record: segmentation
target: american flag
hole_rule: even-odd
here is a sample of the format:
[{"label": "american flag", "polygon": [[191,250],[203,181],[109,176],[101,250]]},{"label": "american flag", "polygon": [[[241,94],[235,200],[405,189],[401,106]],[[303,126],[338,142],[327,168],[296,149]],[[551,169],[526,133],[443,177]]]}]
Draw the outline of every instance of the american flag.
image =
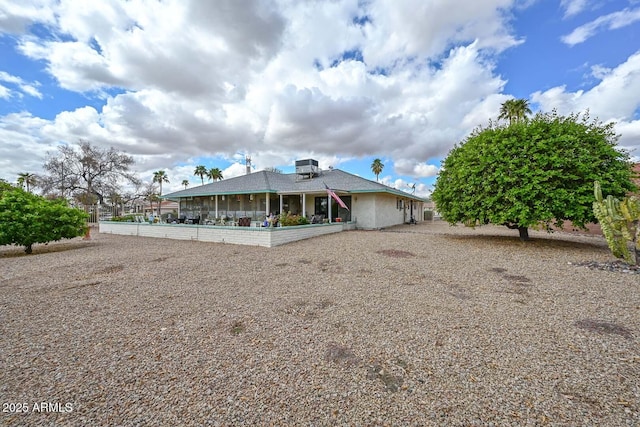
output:
[{"label": "american flag", "polygon": [[347,206],[337,194],[326,185],[326,183],[323,183],[325,186],[328,195],[329,195],[343,208],[349,210]]}]

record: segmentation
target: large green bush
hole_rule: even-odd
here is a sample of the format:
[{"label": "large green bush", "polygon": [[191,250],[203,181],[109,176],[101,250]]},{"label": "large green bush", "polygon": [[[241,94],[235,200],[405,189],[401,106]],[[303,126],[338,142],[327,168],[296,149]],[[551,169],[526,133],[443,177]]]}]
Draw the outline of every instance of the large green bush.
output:
[{"label": "large green bush", "polygon": [[24,246],[27,254],[31,254],[33,243],[43,243],[81,236],[86,232],[86,222],[88,215],[81,210],[69,207],[65,200],[48,200],[42,197],[11,186],[5,183],[0,183],[0,245],[13,245]]},{"label": "large green bush", "polygon": [[571,221],[575,226],[582,227],[587,223],[596,221],[592,208],[594,181],[601,181],[603,192],[620,198],[634,188],[628,154],[617,147],[613,125],[592,121],[585,115],[580,119],[578,115],[562,116],[555,113],[547,114],[539,113],[533,119],[504,126],[494,124],[476,131],[463,142],[452,149],[444,162],[432,196],[443,219],[452,224],[459,223],[474,226],[491,223],[518,229],[523,240],[528,239],[528,227],[541,226],[550,229],[552,224],[561,228],[564,221]]}]

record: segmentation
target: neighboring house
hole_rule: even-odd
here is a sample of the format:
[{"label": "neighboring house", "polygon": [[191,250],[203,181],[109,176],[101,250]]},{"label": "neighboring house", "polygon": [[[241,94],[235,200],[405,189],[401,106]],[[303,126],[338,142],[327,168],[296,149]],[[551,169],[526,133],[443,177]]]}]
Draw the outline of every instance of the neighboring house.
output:
[{"label": "neighboring house", "polygon": [[[321,215],[330,222],[354,222],[356,227],[362,229],[377,229],[409,222],[413,216],[416,221],[421,221],[425,200],[407,193],[370,180],[365,179],[338,169],[320,170],[317,161],[308,159],[296,161],[296,173],[286,174],[267,171],[260,171],[195,187],[164,195],[162,197],[179,203],[179,214],[192,218],[200,217],[201,221],[209,220],[225,217],[233,218],[248,217],[260,221],[270,214],[288,212],[309,217]],[[328,194],[327,187],[335,192],[349,209],[344,209]]]},{"label": "neighboring house", "polygon": [[[164,200],[161,202],[160,211],[161,215],[164,214],[177,214],[179,208],[179,204],[175,201],[169,200]],[[142,211],[146,217],[150,212],[157,216],[158,212],[158,201],[151,204],[146,201],[142,207]]]}]

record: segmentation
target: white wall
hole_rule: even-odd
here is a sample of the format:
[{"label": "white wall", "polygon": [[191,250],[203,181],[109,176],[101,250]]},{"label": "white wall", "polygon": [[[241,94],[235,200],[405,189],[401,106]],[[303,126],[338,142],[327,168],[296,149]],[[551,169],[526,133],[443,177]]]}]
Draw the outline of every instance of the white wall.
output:
[{"label": "white wall", "polygon": [[[397,201],[400,197],[391,194],[381,193],[355,193],[351,195],[351,219],[356,222],[356,227],[360,229],[376,229],[388,227],[405,223],[410,220],[410,210],[408,198],[404,200],[404,209],[397,209]],[[306,195],[306,214],[309,216],[313,215],[315,207],[315,195]],[[414,202],[414,218],[418,221],[422,221],[423,202]]]},{"label": "white wall", "polygon": [[375,228],[382,228],[402,224],[405,222],[405,218],[404,209],[397,209],[397,201],[399,198],[393,195],[383,194],[376,194],[376,215]]},{"label": "white wall", "polygon": [[185,240],[190,240],[270,247],[281,245],[295,241],[343,231],[351,228],[347,224],[337,223],[290,227],[265,228],[259,227],[238,227],[204,226],[181,224],[156,224],[116,222],[99,222],[99,229],[100,233]]},{"label": "white wall", "polygon": [[359,194],[352,194],[352,209],[351,218],[356,221],[356,227],[362,229],[373,229],[377,228],[375,224],[376,200],[376,195],[372,193],[361,193]]}]

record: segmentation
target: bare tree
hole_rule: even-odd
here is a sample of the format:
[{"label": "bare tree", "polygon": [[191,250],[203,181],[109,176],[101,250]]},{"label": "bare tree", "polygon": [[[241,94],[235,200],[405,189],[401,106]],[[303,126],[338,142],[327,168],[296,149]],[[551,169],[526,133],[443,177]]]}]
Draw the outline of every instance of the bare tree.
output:
[{"label": "bare tree", "polygon": [[263,169],[265,170],[264,171],[277,173],[282,174],[283,172],[282,170],[275,167],[267,167]]},{"label": "bare tree", "polygon": [[153,214],[153,205],[154,201],[159,201],[159,190],[155,182],[150,182],[152,183],[147,183],[143,185],[142,189],[141,194],[144,200],[148,201],[150,204],[150,209]]},{"label": "bare tree", "polygon": [[132,157],[118,151],[114,148],[104,149],[93,145],[87,141],[81,140],[77,146],[60,146],[57,155],[49,154],[48,158],[44,165],[47,175],[42,177],[41,186],[45,194],[52,194],[63,198],[72,197],[84,204],[88,205],[98,202],[102,203],[108,195],[118,192],[120,185],[124,183],[137,184],[140,180],[129,170],[134,162]]}]

